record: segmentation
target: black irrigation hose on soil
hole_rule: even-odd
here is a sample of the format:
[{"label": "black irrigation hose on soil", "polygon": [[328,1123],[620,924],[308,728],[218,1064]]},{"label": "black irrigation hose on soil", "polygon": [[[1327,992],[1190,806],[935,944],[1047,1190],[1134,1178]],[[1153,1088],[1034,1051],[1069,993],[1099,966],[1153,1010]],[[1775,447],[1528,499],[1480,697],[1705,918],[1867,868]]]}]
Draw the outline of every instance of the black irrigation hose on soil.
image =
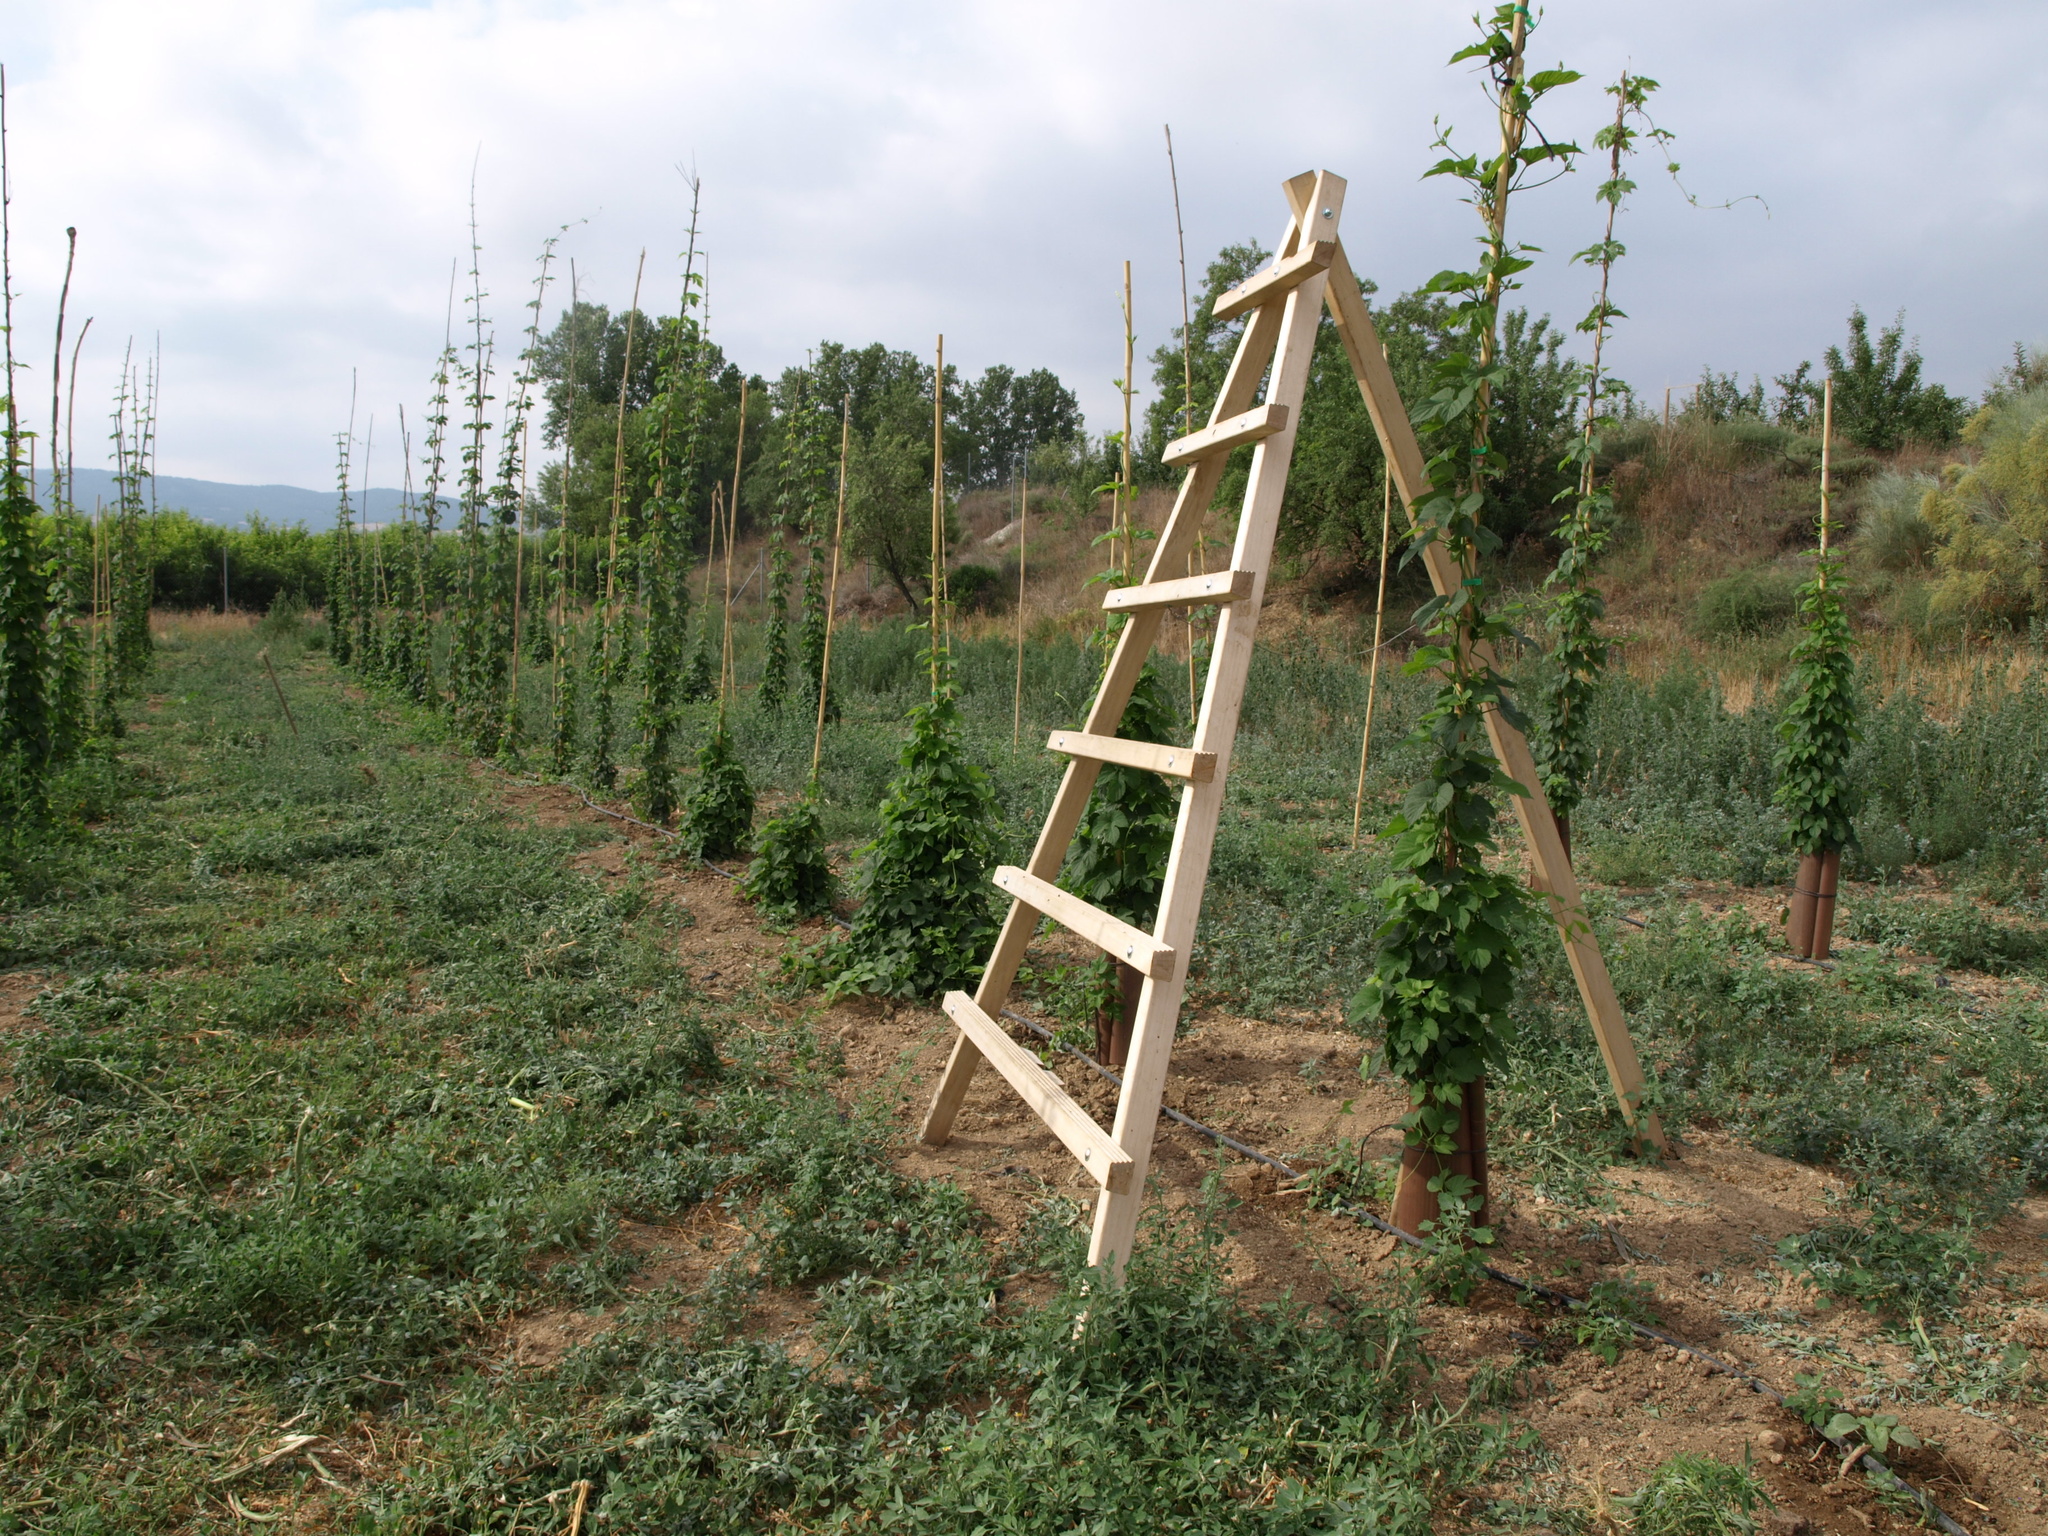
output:
[{"label": "black irrigation hose on soil", "polygon": [[[1667,1346],[1702,1362],[1711,1374],[1725,1374],[1783,1407],[1786,1397],[1762,1378],[1660,1328],[1628,1320],[1627,1325],[1638,1336]],[[1950,1536],[1970,1536],[1927,1494],[1901,1477],[1874,1451],[1863,1447],[1860,1454],[1843,1467],[1861,1464],[1875,1473],[1880,1486],[1893,1486],[1913,1499],[1924,1514]],[[1271,1168],[1292,1180],[1303,1176],[1290,1165],[1162,1103],[1162,1115],[1237,1154]],[[1588,1302],[1556,1288],[1483,1264],[1480,1271],[1488,1278],[1520,1294],[1533,1295],[1573,1311],[1590,1311]],[[1076,1047],[1059,1041],[1050,1029],[1006,1007],[1001,1015],[1075,1058],[1120,1089],[1122,1077]],[[1426,1251],[1432,1246],[1427,1240],[1392,1225],[1366,1207],[1340,1203],[1329,1208],[1371,1227],[1415,1249]],[[596,803],[579,787],[571,786],[588,809],[673,840],[677,833]],[[1813,1427],[1846,1459],[1856,1448],[1851,1442]],[[698,862],[707,870],[737,884],[738,876],[701,857]],[[844,928],[850,925],[834,914],[831,920]]]}]

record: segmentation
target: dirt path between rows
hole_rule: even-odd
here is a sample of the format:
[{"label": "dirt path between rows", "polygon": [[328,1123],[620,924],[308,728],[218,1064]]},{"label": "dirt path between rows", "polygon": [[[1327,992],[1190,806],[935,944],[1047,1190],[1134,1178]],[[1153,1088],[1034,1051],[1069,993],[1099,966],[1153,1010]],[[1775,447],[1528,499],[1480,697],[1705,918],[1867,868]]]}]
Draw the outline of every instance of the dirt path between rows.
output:
[{"label": "dirt path between rows", "polygon": [[[1833,1176],[1709,1132],[1690,1135],[1677,1161],[1609,1171],[1615,1208],[1596,1220],[1553,1207],[1507,1169],[1494,1174],[1499,1267],[1578,1291],[1593,1280],[1627,1275],[1655,1286],[1656,1310],[1669,1330],[1790,1392],[1796,1372],[1817,1372],[1851,1406],[1864,1387],[1855,1363],[1898,1369],[1911,1356],[1863,1314],[1822,1309],[1771,1256],[1776,1240],[1823,1220]],[[1847,1533],[1915,1529],[1916,1521],[1884,1507],[1860,1478],[1844,1482],[1828,1446],[1772,1401],[1665,1348],[1626,1350],[1611,1368],[1497,1286],[1484,1286],[1468,1307],[1428,1307],[1429,1350],[1451,1395],[1480,1367],[1522,1361],[1526,1396],[1515,1406],[1558,1460],[1558,1493],[1592,1506],[1640,1486],[1655,1465],[1679,1450],[1757,1464],[1778,1506],[1770,1530]],[[777,933],[716,873],[660,857],[656,838],[588,810],[571,789],[514,785],[504,789],[504,802],[541,825],[603,824],[620,835],[577,854],[575,864],[603,878],[624,878],[636,864],[657,897],[685,906],[695,920],[677,938],[679,954],[712,1005],[813,1011],[819,1033],[843,1046],[848,1097],[880,1096],[905,1130],[898,1166],[906,1175],[954,1180],[1008,1233],[1051,1197],[1091,1204],[1093,1184],[992,1070],[978,1074],[950,1143],[937,1149],[916,1141],[917,1126],[953,1034],[935,1008],[858,999],[832,1005],[759,1003],[757,990],[790,944],[813,944],[830,930],[821,920]],[[1392,1081],[1359,1082],[1360,1041],[1328,1020],[1320,1027],[1246,1019],[1209,1007],[1193,1011],[1176,1046],[1165,1102],[1272,1155],[1317,1158],[1344,1138],[1390,1152],[1406,1098]],[[1226,1254],[1231,1279],[1251,1297],[1320,1302],[1336,1288],[1368,1287],[1403,1261],[1391,1239],[1347,1218],[1309,1210],[1264,1168],[1223,1153],[1193,1131],[1162,1121],[1152,1166],[1157,1198],[1185,1205],[1220,1164],[1235,1204]],[[1930,1444],[1892,1460],[1967,1529],[2048,1536],[2048,1414],[2037,1404],[1960,1408],[1884,1403]],[[2015,1341],[2048,1360],[2048,1199],[2033,1198],[1979,1238],[2004,1282],[1982,1285],[1973,1322],[1987,1358]],[[602,1329],[602,1318],[553,1313],[517,1328],[507,1346],[523,1363],[539,1363]],[[1064,1056],[1058,1071],[1075,1098],[1107,1124],[1115,1090]],[[751,1321],[801,1347],[809,1308],[795,1295],[770,1303]],[[649,1273],[671,1273],[689,1248],[651,1228],[628,1237],[646,1250]],[[1738,1329],[1729,1314],[1763,1318],[1770,1334]]]}]

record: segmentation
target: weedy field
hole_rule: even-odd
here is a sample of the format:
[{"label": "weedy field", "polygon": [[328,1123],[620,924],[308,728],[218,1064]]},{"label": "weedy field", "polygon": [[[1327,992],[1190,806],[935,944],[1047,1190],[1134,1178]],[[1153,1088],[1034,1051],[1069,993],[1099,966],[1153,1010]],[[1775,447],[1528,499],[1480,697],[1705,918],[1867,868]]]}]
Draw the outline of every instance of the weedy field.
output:
[{"label": "weedy field", "polygon": [[[1736,1529],[1669,1521],[1737,1509],[1823,1530],[1909,1527],[1905,1511],[1837,1471],[1802,1420],[1633,1339],[1620,1319],[1650,1319],[1891,1440],[1893,1461],[1975,1529],[2041,1530],[2048,1297],[2048,1012],[2037,842],[2017,835],[2048,714],[2039,681],[1979,689],[1957,721],[1894,693],[1867,743],[1869,782],[1916,851],[1844,898],[1852,939],[1827,969],[1781,959],[1772,839],[1755,822],[1764,722],[1726,711],[1704,671],[1614,686],[1581,842],[1618,981],[1683,1156],[1662,1168],[1632,1161],[1561,960],[1535,943],[1495,1117],[1501,1266],[1594,1298],[1593,1315],[1555,1316],[1409,1261],[1330,1205],[1382,1202],[1405,1094],[1371,1070],[1340,1009],[1370,934],[1376,851],[1350,852],[1344,785],[1359,680],[1351,656],[1306,626],[1261,652],[1169,1103],[1312,1174],[1292,1188],[1174,1128],[1129,1286],[1084,1292],[1085,1191],[1038,1122],[983,1083],[947,1149],[914,1148],[914,1124],[948,1034],[928,1007],[802,994],[778,962],[827,928],[776,929],[671,845],[452,747],[442,718],[359,690],[329,666],[319,629],[287,615],[266,624],[173,619],[118,755],[67,780],[88,831],[12,848],[5,927],[0,1265],[8,1342],[0,1530],[58,1532],[264,1528],[440,1531],[897,1528],[941,1530]],[[959,643],[965,727],[1015,834],[1033,825],[1051,776],[1027,732],[1063,721],[1090,680],[1084,656],[1047,642],[1028,659],[1026,751],[1012,758],[1007,649]],[[912,637],[882,626],[846,631],[844,714],[823,786],[837,856],[869,832],[905,697],[920,688]],[[796,788],[806,733],[743,708],[735,734],[755,783]],[[1082,1040],[1077,957],[1042,939],[1025,986],[1038,1017]],[[267,646],[297,726],[287,725],[257,653]]]}]

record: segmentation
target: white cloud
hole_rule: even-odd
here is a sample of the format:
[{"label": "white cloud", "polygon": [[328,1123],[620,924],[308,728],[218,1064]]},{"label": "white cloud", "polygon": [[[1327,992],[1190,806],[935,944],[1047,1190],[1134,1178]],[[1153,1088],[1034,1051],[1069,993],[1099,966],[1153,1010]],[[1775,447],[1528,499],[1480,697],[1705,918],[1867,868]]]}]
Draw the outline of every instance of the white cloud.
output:
[{"label": "white cloud", "polygon": [[[644,244],[651,306],[671,302],[686,211],[679,162],[704,174],[715,331],[748,368],[774,372],[822,337],[924,348],[944,329],[954,361],[1055,367],[1106,422],[1121,361],[1117,289],[1122,258],[1135,262],[1142,347],[1158,344],[1179,313],[1160,123],[1174,122],[1195,270],[1224,241],[1278,233],[1281,177],[1322,164],[1352,179],[1346,234],[1357,265],[1395,291],[1467,256],[1470,217],[1443,183],[1420,183],[1433,115],[1484,144],[1484,110],[1471,77],[1442,63],[1467,35],[1469,6],[1373,0],[996,5],[775,0],[742,6],[626,0],[360,5],[214,0],[77,0],[26,6],[8,5],[16,271],[26,399],[39,395],[67,222],[82,231],[71,323],[96,315],[80,398],[90,462],[123,337],[164,338],[163,470],[212,478],[321,484],[357,367],[366,412],[417,406],[441,335],[450,259],[466,255],[468,175],[475,161],[490,311],[504,337],[518,325],[540,240],[562,225],[589,294],[623,304]],[[1604,111],[1597,85],[1627,62],[1663,80],[1658,116],[1679,134],[1687,183],[1709,200],[1756,191],[1773,211],[1695,212],[1650,172],[1626,222],[1618,366],[1645,389],[1690,382],[1702,364],[1770,374],[1838,339],[1851,301],[1884,318],[1903,305],[1937,378],[1973,390],[2016,339],[2048,336],[2037,272],[2048,215],[2048,111],[2030,73],[2048,38],[2048,14],[2034,3],[1661,6],[1585,0],[1552,8],[1533,51],[1587,71],[1553,116],[1553,131],[1589,140]],[[1588,280],[1562,257],[1593,238],[1592,177],[1581,174],[1526,200],[1515,227],[1550,252],[1527,297],[1563,317],[1583,310]]]}]

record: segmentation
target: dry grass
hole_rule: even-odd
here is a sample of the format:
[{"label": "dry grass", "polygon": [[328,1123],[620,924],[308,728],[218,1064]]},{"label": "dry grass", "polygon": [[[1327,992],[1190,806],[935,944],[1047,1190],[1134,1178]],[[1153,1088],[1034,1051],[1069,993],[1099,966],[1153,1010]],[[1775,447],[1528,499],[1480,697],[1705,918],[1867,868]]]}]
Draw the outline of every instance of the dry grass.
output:
[{"label": "dry grass", "polygon": [[159,643],[185,644],[242,633],[254,628],[261,618],[259,614],[238,610],[224,614],[208,611],[187,612],[157,609],[152,611],[150,622],[152,639]]}]

